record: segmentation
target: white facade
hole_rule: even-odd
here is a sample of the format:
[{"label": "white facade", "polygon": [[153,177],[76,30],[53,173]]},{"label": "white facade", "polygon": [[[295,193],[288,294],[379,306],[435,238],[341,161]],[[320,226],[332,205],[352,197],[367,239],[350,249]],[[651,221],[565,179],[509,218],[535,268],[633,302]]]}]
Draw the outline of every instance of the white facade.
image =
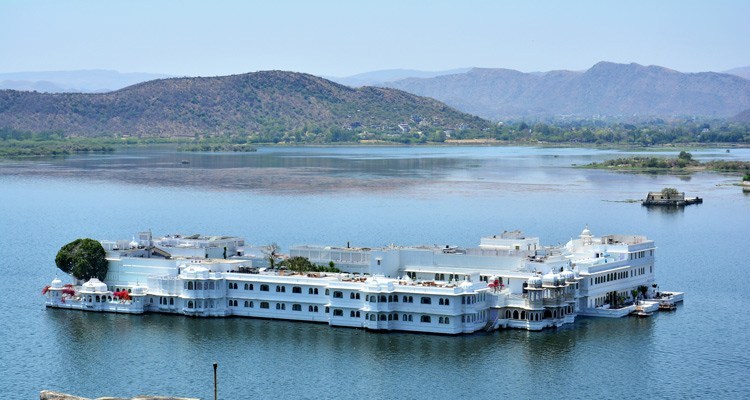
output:
[{"label": "white facade", "polygon": [[614,235],[594,237],[586,228],[578,238],[560,247],[542,247],[537,238],[527,238],[518,231],[480,239],[480,247],[468,249],[435,246],[366,248],[344,248],[309,246],[292,247],[290,256],[303,256],[320,265],[335,264],[343,273],[312,273],[301,275],[282,270],[264,270],[268,262],[256,252],[244,248],[244,239],[231,237],[191,237],[169,236],[153,241],[148,233],[124,247],[114,242],[105,242],[110,266],[105,282],[88,282],[79,288],[64,286],[57,279],[46,289],[46,306],[97,311],[137,313],[157,312],[209,317],[239,316],[307,321],[375,330],[393,330],[453,334],[505,328],[539,330],[574,322],[576,315],[619,316],[630,314],[635,308],[633,294],[640,298],[654,297],[654,242],[644,237]]}]

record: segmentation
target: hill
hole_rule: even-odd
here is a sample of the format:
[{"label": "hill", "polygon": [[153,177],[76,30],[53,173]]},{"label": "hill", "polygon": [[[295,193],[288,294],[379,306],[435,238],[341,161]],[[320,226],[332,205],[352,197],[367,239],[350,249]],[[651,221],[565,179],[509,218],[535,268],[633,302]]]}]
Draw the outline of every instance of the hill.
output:
[{"label": "hill", "polygon": [[738,76],[743,78],[746,79],[750,80],[750,66],[746,66],[744,67],[740,67],[725,71],[723,72],[725,73]]},{"label": "hill", "polygon": [[563,71],[552,71],[544,73],[526,73],[505,69],[473,69],[466,73],[441,76],[424,79],[411,78],[385,84],[390,87],[437,99],[462,111],[490,119],[501,120],[516,118],[572,116],[586,118],[604,116],[636,116],[651,117],[692,116],[725,118],[730,117],[750,107],[750,81],[733,75],[710,72],[700,73],[682,73],[662,67],[600,62],[585,72]]},{"label": "hill", "polygon": [[145,137],[191,137],[201,135],[264,135],[275,137],[291,134],[300,135],[319,135],[324,133],[348,137],[358,132],[404,132],[417,126],[426,131],[449,130],[479,130],[488,128],[489,123],[479,118],[456,111],[437,101],[389,88],[366,87],[355,89],[307,74],[278,71],[265,71],[238,75],[215,77],[161,79],[138,84],[114,92],[95,94],[68,93],[52,94],[8,90],[0,91],[0,128],[37,132],[43,131],[91,137],[116,134]]},{"label": "hill", "polygon": [[748,109],[732,117],[731,121],[750,125],[750,109]]}]

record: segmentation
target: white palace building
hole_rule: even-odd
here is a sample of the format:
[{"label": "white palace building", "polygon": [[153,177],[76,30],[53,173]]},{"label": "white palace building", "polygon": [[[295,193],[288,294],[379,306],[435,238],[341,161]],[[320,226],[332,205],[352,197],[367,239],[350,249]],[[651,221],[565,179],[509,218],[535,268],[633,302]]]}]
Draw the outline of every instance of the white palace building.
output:
[{"label": "white palace building", "polygon": [[659,292],[654,281],[654,242],[642,236],[611,235],[595,237],[585,228],[580,236],[563,246],[543,247],[537,237],[528,237],[518,231],[482,238],[478,248],[465,248],[433,246],[364,248],[301,246],[291,248],[289,257],[301,256],[320,266],[333,262],[342,273],[307,273],[300,275],[287,270],[271,269],[267,256],[238,237],[169,235],[154,240],[150,232],[142,232],[132,241],[100,241],[107,253],[109,268],[104,282],[93,279],[77,287],[55,278],[44,290],[47,307],[118,313],[169,313],[200,317],[238,316],[305,321],[382,331],[392,330],[452,334],[507,328],[538,330],[573,323],[577,316],[619,317],[638,312],[645,316],[662,306],[670,308],[682,299],[682,293]]}]

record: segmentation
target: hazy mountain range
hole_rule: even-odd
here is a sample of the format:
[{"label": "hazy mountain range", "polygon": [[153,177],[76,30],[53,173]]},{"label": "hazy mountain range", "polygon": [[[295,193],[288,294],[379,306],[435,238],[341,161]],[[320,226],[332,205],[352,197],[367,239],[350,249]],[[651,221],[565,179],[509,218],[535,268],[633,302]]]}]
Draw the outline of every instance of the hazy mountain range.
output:
[{"label": "hazy mountain range", "polygon": [[435,71],[427,71],[408,69],[392,69],[367,72],[347,77],[327,77],[325,78],[338,83],[353,87],[370,86],[382,86],[387,83],[409,78],[431,78],[439,76],[463,73],[467,72],[473,68],[460,68],[451,70]]},{"label": "hazy mountain range", "polygon": [[145,81],[170,77],[169,75],[148,73],[123,73],[111,70],[76,70],[74,71],[46,71],[28,72],[0,73],[0,89],[7,89],[44,92],[51,93],[74,92],[104,92],[116,90]]},{"label": "hazy mountain range", "polygon": [[0,128],[10,128],[25,131],[56,131],[72,135],[93,136],[119,134],[146,136],[192,136],[200,134],[248,134],[262,132],[281,134],[294,130],[319,133],[326,129],[342,129],[382,131],[402,131],[398,124],[421,123],[424,129],[486,129],[490,123],[477,117],[459,112],[435,100],[388,88],[367,87],[355,89],[308,74],[278,71],[265,71],[224,77],[158,79],[138,84],[113,92],[92,94],[74,93],[51,94],[8,90],[0,91]]},{"label": "hazy mountain range", "polygon": [[586,71],[552,71],[541,74],[504,69],[473,69],[465,73],[439,76],[432,78],[412,78],[386,83],[386,86],[437,99],[459,110],[493,120],[502,120],[512,118],[568,116],[580,117],[607,116],[677,116],[730,117],[750,108],[750,81],[734,75],[710,72],[700,73],[683,73],[657,66],[601,62]]}]

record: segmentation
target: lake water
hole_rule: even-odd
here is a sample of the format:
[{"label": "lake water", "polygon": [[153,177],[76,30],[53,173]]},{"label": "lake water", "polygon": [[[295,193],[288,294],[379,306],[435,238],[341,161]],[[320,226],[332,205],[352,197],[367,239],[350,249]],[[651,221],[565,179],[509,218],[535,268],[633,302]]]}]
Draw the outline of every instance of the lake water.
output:
[{"label": "lake water", "polygon": [[[622,152],[606,150],[511,147],[334,147],[326,148],[262,148],[256,153],[234,154],[180,153],[168,148],[123,150],[109,155],[92,155],[24,161],[0,160],[0,322],[0,398],[33,400],[43,388],[89,396],[131,396],[144,393],[212,398],[213,361],[219,362],[219,397],[224,399],[265,398],[347,399],[518,398],[750,398],[750,275],[747,253],[750,243],[750,196],[734,185],[738,177],[704,172],[684,177],[622,173],[572,168],[576,165],[623,156]],[[129,316],[44,309],[41,289],[58,274],[53,261],[59,247],[75,238],[128,239],[139,230],[152,229],[155,234],[184,233],[243,235],[252,244],[314,244],[378,246],[390,243],[477,245],[480,237],[518,228],[548,244],[563,243],[580,233],[586,223],[595,234],[643,234],[657,241],[656,276],[661,289],[687,291],[685,303],[672,313],[660,313],[649,319],[624,318],[615,320],[582,318],[569,327],[541,332],[507,331],[451,337],[400,333],[377,333],[312,324],[238,318],[202,319],[157,315]],[[624,200],[643,198],[648,191],[671,187],[705,198],[705,203],[676,211],[649,209]],[[750,160],[750,149],[693,151],[697,159]]]}]

